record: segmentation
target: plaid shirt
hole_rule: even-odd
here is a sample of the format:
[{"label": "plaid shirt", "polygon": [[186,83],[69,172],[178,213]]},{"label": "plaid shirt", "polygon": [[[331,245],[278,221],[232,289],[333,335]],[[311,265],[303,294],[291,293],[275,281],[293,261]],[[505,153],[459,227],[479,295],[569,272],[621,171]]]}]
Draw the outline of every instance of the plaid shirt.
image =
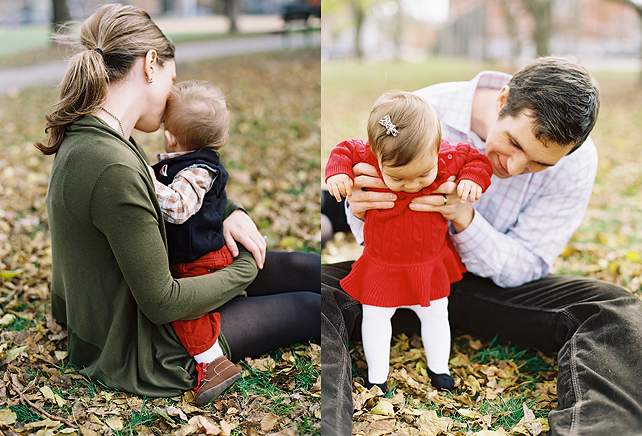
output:
[{"label": "plaid shirt", "polygon": [[[597,152],[593,140],[589,138],[580,148],[570,155],[563,157],[555,166],[536,173],[524,174],[505,179],[493,176],[491,186],[474,205],[475,214],[470,226],[461,233],[449,235],[468,271],[479,276],[490,278],[501,287],[512,287],[541,278],[547,274],[558,256],[581,223],[589,203],[597,169]],[[480,151],[485,153],[485,143],[470,128],[473,96],[477,88],[499,89],[510,81],[510,76],[503,73],[483,71],[470,81],[442,83],[418,90],[416,94],[425,98],[432,103],[440,117],[443,137],[452,143],[467,142]],[[363,222],[348,212],[348,221],[358,242],[363,242]]]},{"label": "plaid shirt", "polygon": [[[175,224],[182,224],[200,210],[205,195],[210,189],[214,180],[210,171],[206,169],[193,167],[182,170],[175,177],[170,185],[165,185],[157,180],[153,177],[157,199],[158,199],[162,212],[164,221]],[[158,155],[158,161],[179,156],[189,152],[173,152],[175,153],[161,154]]]}]

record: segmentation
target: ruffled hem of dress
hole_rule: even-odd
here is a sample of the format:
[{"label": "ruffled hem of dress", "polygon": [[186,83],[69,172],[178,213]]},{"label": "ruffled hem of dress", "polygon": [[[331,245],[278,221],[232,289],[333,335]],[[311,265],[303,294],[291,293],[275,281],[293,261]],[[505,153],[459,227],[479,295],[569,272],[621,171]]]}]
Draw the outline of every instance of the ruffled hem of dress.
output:
[{"label": "ruffled hem of dress", "polygon": [[464,266],[451,250],[447,248],[442,253],[437,260],[432,262],[412,265],[391,265],[382,263],[369,255],[367,251],[352,265],[352,269],[348,276],[340,281],[341,287],[353,298],[363,304],[381,307],[393,307],[419,305],[426,307],[430,305],[430,301],[450,296],[450,284],[461,280],[466,270]]}]

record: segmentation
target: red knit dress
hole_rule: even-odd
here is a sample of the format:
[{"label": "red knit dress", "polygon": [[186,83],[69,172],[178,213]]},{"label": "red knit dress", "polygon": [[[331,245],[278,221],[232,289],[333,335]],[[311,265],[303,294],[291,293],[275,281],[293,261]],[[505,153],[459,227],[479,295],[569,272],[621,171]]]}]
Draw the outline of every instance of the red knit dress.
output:
[{"label": "red knit dress", "polygon": [[[484,191],[489,187],[492,173],[492,167],[488,158],[466,143],[460,143],[454,146],[443,140],[439,152],[438,173],[435,180],[431,185],[416,193],[382,190],[386,192],[393,192],[397,197],[394,208],[383,210],[372,209],[366,213],[364,231],[365,248],[361,257],[353,264],[351,272],[340,283],[343,289],[356,300],[363,304],[382,307],[395,307],[416,305],[429,306],[431,301],[449,296],[451,283],[461,280],[465,268],[448,237],[448,223],[440,213],[415,212],[407,207],[413,198],[429,194],[454,174],[460,179],[468,179],[480,185]],[[353,178],[352,168],[356,163],[363,162],[373,165],[381,177],[381,170],[367,143],[359,139],[350,139],[340,143],[332,150],[326,169],[326,178],[336,174],[346,174]]]}]

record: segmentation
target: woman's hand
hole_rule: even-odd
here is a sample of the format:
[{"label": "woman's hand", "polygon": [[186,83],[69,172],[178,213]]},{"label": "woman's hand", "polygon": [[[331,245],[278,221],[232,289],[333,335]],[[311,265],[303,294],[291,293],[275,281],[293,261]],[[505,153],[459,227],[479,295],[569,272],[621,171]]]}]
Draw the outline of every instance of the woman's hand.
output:
[{"label": "woman's hand", "polygon": [[396,196],[391,193],[383,192],[365,191],[361,188],[376,188],[385,189],[386,187],[382,180],[380,179],[376,170],[373,166],[365,163],[359,163],[353,167],[354,179],[354,184],[352,188],[352,193],[347,199],[353,213],[357,218],[364,219],[366,211],[372,209],[389,209],[393,207]]},{"label": "woman's hand", "polygon": [[470,204],[462,202],[457,193],[457,185],[455,182],[455,176],[452,176],[430,195],[418,197],[412,200],[409,206],[410,210],[425,212],[434,212],[441,213],[444,218],[452,222],[453,229],[458,233],[466,229],[471,222],[474,216],[474,210]]},{"label": "woman's hand", "polygon": [[259,269],[262,269],[265,261],[266,251],[266,240],[258,230],[251,218],[243,211],[237,209],[224,220],[223,225],[223,233],[227,246],[233,257],[238,256],[239,252],[237,242],[241,243],[247,250],[251,252],[256,262]]}]

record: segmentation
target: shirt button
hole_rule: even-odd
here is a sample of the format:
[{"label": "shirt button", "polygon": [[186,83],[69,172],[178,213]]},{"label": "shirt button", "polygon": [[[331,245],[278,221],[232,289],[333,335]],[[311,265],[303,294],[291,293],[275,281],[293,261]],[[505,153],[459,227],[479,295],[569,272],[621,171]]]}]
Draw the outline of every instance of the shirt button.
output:
[{"label": "shirt button", "polygon": [[452,159],[452,154],[448,154],[447,157],[448,159]]}]

